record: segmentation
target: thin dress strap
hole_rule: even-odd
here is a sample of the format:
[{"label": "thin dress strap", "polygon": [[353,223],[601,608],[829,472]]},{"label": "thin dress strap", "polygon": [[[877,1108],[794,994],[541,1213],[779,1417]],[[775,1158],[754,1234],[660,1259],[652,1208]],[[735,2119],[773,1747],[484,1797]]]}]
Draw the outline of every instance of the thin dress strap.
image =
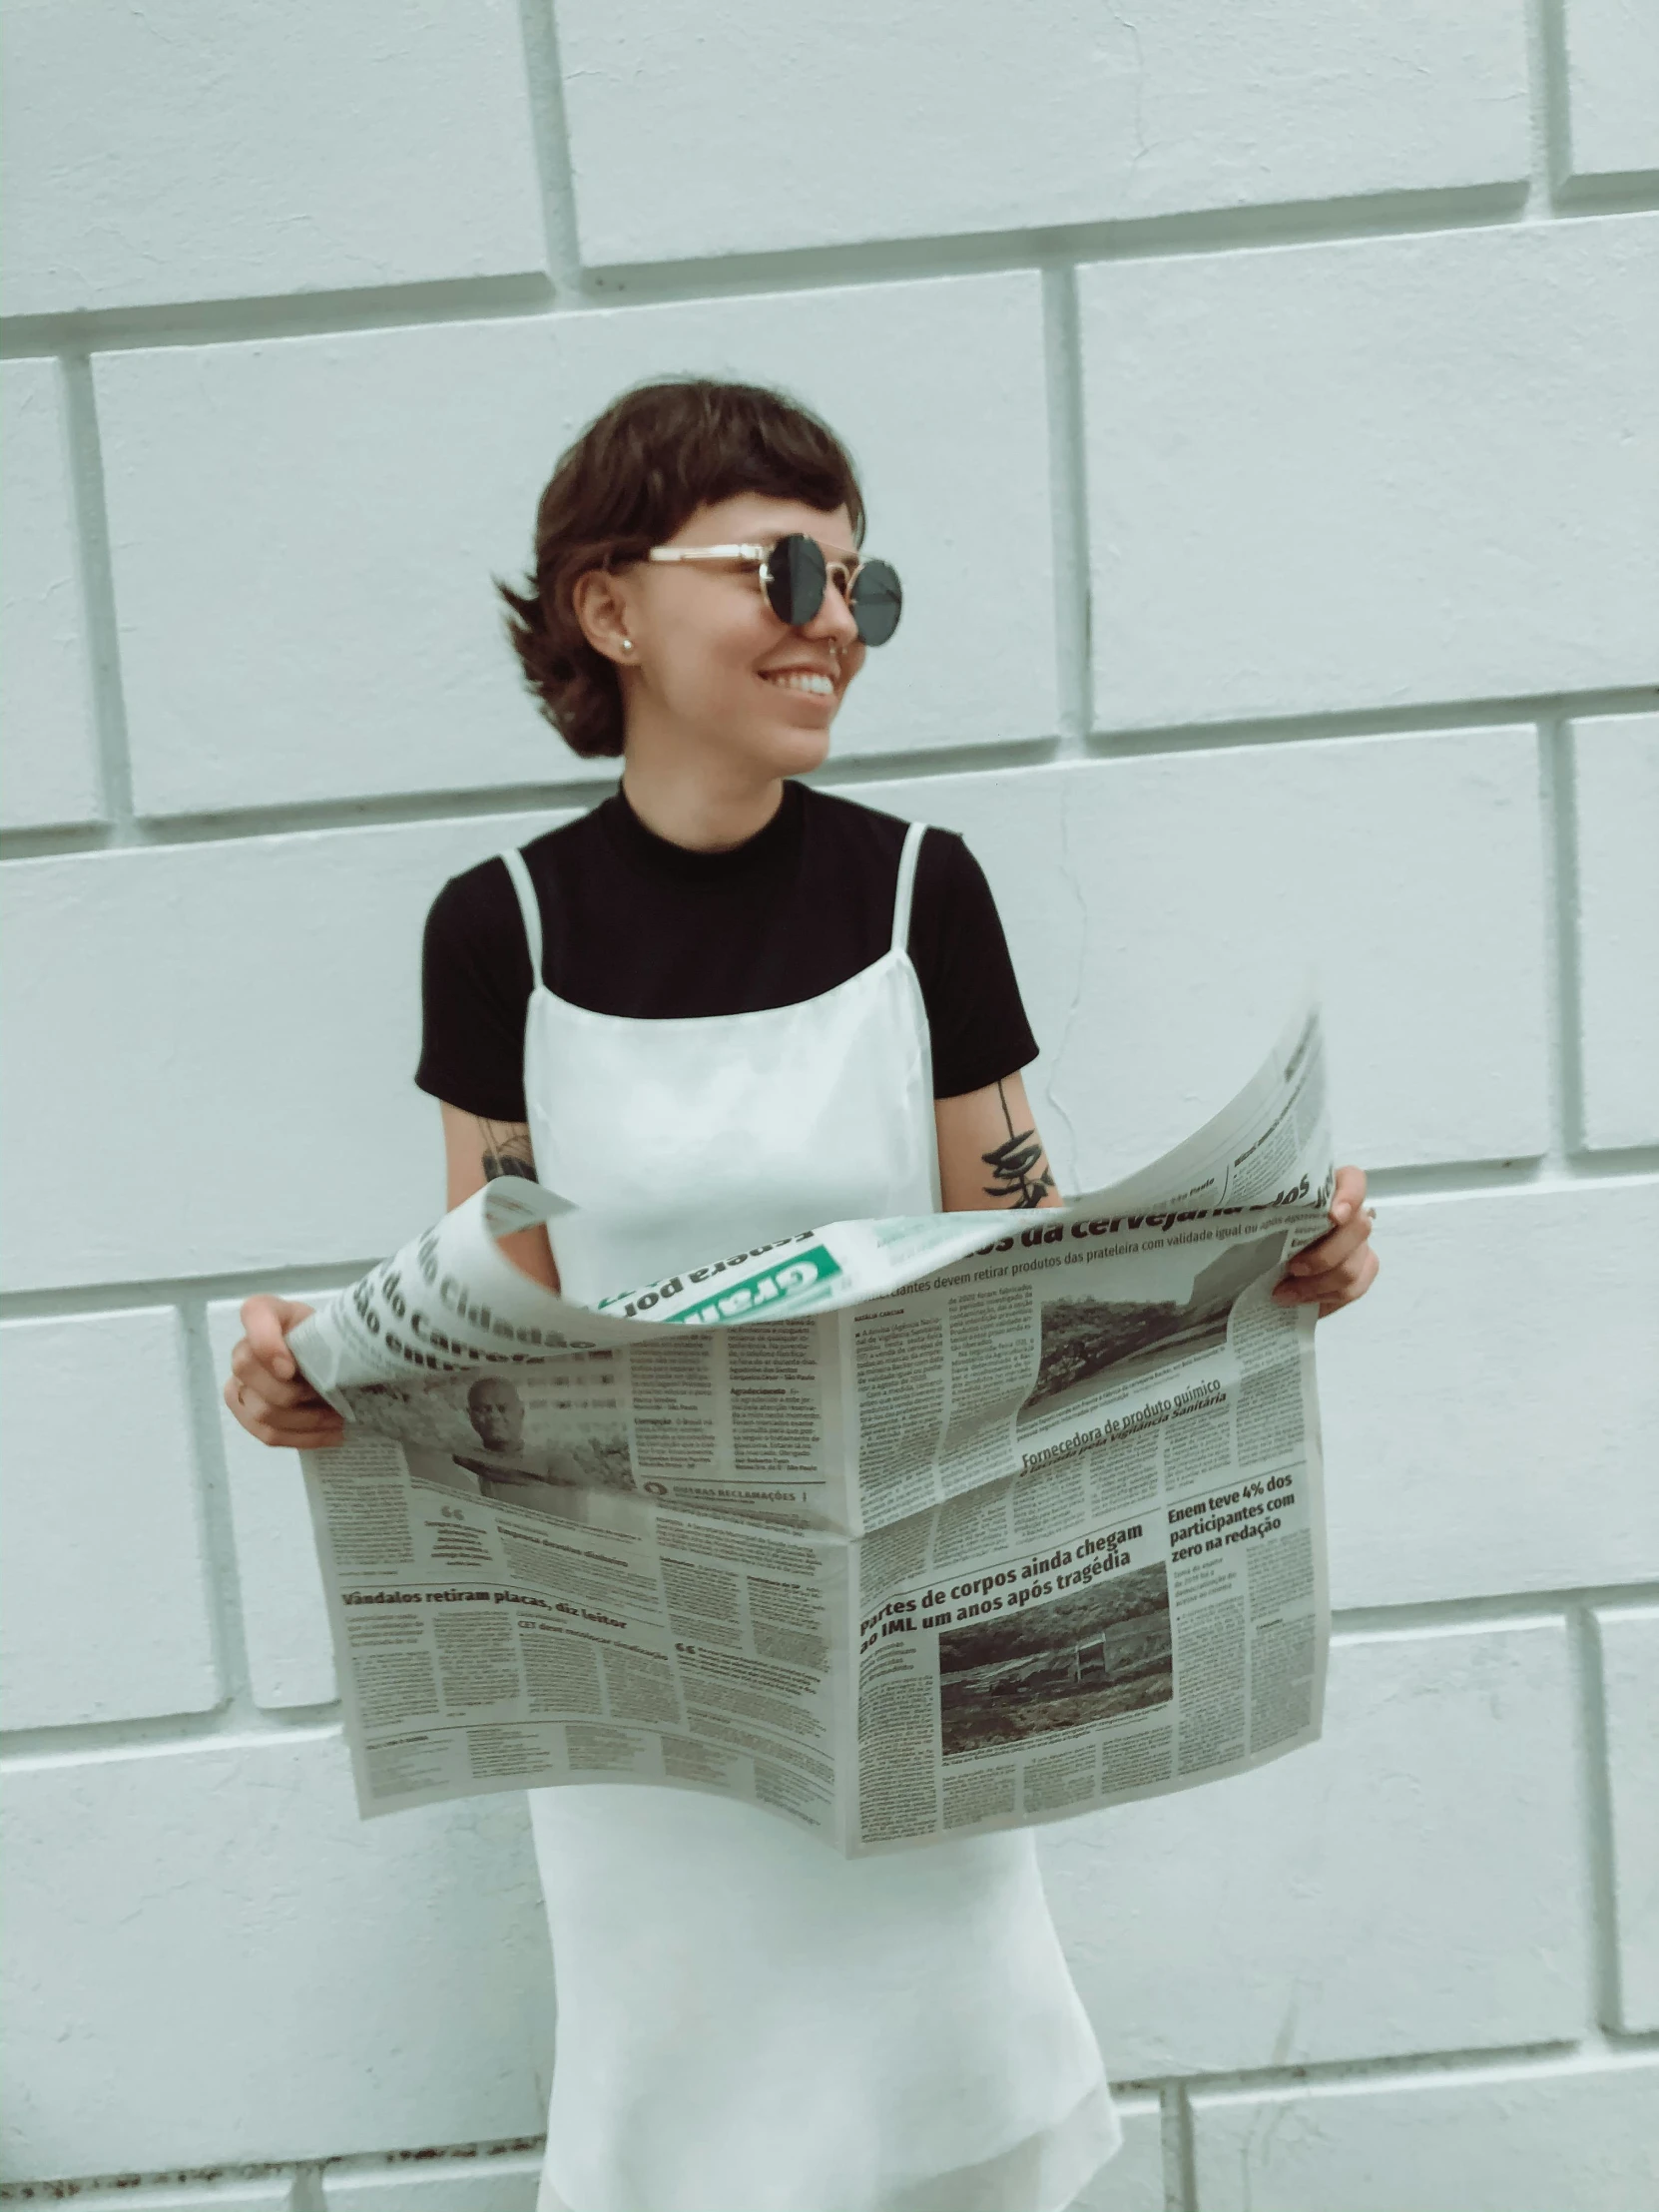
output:
[{"label": "thin dress strap", "polygon": [[900,857],[895,895],[891,948],[897,952],[907,947],[914,880],[921,843],[926,831],[926,825],[912,822],[907,830]]},{"label": "thin dress strap", "polygon": [[533,988],[542,983],[542,924],[539,903],[522,853],[517,849],[507,849],[499,855],[506,867],[518,897],[530,956]]}]

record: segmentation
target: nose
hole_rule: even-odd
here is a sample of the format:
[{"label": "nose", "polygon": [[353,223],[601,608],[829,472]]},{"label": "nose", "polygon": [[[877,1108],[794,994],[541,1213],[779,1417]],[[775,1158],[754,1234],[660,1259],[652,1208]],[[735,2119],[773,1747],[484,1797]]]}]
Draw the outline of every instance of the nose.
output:
[{"label": "nose", "polygon": [[827,579],[824,598],[819,610],[809,623],[801,626],[801,633],[804,637],[837,645],[844,654],[857,642],[858,634],[850,608],[835,576],[832,572]]}]

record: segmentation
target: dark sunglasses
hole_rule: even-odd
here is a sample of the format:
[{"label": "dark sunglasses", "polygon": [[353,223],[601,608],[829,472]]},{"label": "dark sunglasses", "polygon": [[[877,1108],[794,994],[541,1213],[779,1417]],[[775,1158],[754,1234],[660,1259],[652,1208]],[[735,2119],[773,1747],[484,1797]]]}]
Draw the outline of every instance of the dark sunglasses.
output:
[{"label": "dark sunglasses", "polygon": [[876,647],[891,638],[898,624],[903,600],[897,571],[882,560],[829,560],[817,540],[803,533],[790,533],[771,545],[739,544],[705,547],[657,546],[645,557],[654,562],[736,561],[757,567],[761,592],[777,616],[790,627],[803,627],[819,615],[830,575],[846,600],[861,642]]}]

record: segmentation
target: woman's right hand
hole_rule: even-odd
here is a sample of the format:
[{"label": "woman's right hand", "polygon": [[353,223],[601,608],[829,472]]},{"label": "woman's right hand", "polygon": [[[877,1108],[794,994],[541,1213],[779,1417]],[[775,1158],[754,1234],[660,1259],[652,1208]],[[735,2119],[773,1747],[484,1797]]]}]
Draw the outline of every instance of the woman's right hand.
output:
[{"label": "woman's right hand", "polygon": [[325,1448],[339,1442],[345,1426],[340,1415],[304,1382],[285,1343],[286,1334],[313,1310],[304,1304],[257,1294],[242,1305],[241,1318],[246,1333],[234,1349],[231,1360],[232,1376],[224,1388],[224,1401],[246,1431],[268,1445],[304,1449]]}]

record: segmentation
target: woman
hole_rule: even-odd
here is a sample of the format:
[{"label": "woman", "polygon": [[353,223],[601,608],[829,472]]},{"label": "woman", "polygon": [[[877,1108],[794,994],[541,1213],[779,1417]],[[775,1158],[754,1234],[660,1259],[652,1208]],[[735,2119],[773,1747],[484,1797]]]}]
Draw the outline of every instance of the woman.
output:
[{"label": "woman", "polygon": [[[898,620],[897,578],[860,555],[864,508],[849,459],[824,424],[775,392],[688,381],[625,393],[564,455],[540,502],[533,583],[507,599],[515,648],[544,713],[579,754],[623,757],[622,789],[586,817],[447,883],[426,924],[421,1085],[441,1101],[451,1207],[498,1174],[536,1174],[579,1209],[559,1226],[559,1268],[541,1231],[509,1240],[525,1272],[584,1301],[822,1219],[1060,1203],[1018,1072],[1036,1054],[986,880],[962,843],[790,780],[821,766],[845,689]],[[1061,2212],[1118,2142],[1098,2049],[1067,1974],[1045,1904],[1030,1831],[981,1836],[849,1864],[774,1812],[688,1791],[596,1785],[530,1793],[559,1985],[559,2040],[541,2204],[611,2212]],[[298,1380],[281,1338],[304,1309],[251,1299],[226,1395],[243,1424],[272,1444],[325,1445],[339,1422]],[[1329,1235],[1286,1294],[1333,1307],[1362,1294],[1374,1272],[1358,1171],[1343,1171]]]}]

